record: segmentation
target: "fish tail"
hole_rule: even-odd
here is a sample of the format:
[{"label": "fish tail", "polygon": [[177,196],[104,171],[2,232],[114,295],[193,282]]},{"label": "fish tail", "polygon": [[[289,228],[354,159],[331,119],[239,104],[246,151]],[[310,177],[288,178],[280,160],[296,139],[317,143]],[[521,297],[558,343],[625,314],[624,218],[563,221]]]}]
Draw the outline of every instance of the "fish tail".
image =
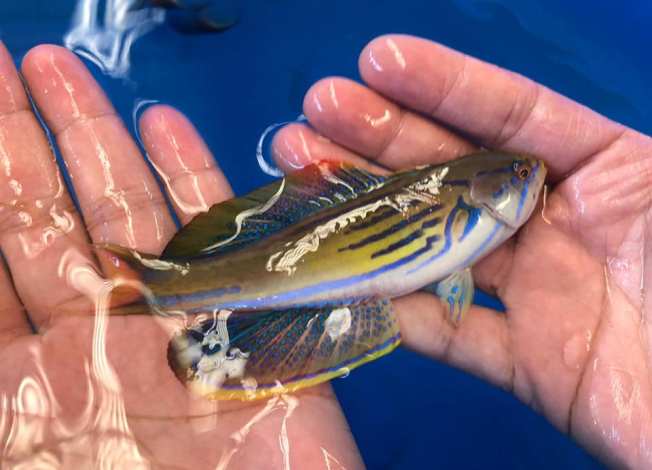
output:
[{"label": "fish tail", "polygon": [[144,288],[143,277],[148,268],[143,264],[142,260],[157,259],[153,256],[139,253],[116,245],[103,244],[94,246],[95,253],[103,272],[107,279],[113,282],[114,286],[111,292],[111,299],[109,309],[109,315],[127,315],[148,313],[149,306],[143,295]]}]

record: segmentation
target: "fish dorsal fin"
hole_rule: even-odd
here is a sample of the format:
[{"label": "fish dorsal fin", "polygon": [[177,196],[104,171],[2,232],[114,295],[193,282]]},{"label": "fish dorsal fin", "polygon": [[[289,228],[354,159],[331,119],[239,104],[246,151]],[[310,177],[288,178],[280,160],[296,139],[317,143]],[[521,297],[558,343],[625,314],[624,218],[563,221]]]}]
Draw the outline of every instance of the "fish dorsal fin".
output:
[{"label": "fish dorsal fin", "polygon": [[209,211],[199,215],[174,236],[163,253],[162,258],[166,259],[186,257],[197,257],[230,251],[237,248],[241,248],[255,241],[273,234],[317,212],[356,198],[385,184],[388,177],[373,174],[347,164],[338,162],[322,161],[293,172],[281,179],[239,198],[235,198],[212,206]]}]

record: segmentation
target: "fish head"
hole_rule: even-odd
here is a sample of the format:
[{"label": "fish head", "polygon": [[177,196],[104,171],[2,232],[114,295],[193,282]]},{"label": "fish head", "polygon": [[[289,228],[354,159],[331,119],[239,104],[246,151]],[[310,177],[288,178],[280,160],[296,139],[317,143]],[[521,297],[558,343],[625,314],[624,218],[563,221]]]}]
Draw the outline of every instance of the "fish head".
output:
[{"label": "fish head", "polygon": [[479,160],[476,173],[470,176],[470,197],[473,204],[483,207],[495,218],[511,228],[516,229],[523,225],[529,218],[536,205],[545,181],[546,171],[544,163],[536,158],[499,152],[490,152],[478,156]]}]

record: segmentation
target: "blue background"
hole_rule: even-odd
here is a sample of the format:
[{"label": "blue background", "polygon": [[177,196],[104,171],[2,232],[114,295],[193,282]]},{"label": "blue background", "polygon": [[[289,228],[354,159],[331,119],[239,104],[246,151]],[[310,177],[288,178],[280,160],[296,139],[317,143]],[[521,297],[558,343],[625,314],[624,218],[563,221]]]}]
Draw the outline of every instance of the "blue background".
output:
[{"label": "blue background", "polygon": [[[374,36],[392,31],[424,36],[527,75],[615,119],[647,133],[652,132],[649,46],[652,42],[652,6],[649,2],[593,0],[589,2],[556,0],[441,1],[423,0],[254,0],[242,2],[241,22],[224,33],[209,35],[182,35],[163,25],[139,39],[132,48],[129,80],[112,79],[91,68],[128,122],[137,99],[154,99],[175,105],[188,114],[204,136],[238,194],[270,181],[258,168],[253,151],[262,130],[271,123],[295,118],[301,111],[302,96],[312,83],[326,75],[341,75],[357,79],[357,53]],[[598,464],[534,413],[507,394],[462,373],[402,350],[356,371],[353,378],[333,382],[368,467],[373,468],[474,468],[499,466],[505,469],[573,468],[578,469],[600,468]],[[69,26],[74,4],[72,0],[31,0],[0,3],[0,32],[17,61],[30,47],[41,42],[60,43]]]}]

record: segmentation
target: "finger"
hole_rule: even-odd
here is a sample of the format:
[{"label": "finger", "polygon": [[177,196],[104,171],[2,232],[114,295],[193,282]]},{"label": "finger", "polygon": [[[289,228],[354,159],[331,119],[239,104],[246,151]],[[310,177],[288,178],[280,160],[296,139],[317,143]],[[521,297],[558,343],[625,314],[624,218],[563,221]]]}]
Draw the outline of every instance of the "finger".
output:
[{"label": "finger", "polygon": [[49,128],[53,131],[72,180],[89,234],[94,242],[109,242],[153,253],[159,252],[176,229],[158,185],[130,135],[101,89],[81,61],[73,54],[64,48],[46,45],[33,48],[24,59],[22,70],[33,97]]},{"label": "finger", "polygon": [[[29,102],[10,55],[4,46],[0,45],[0,174],[0,244],[16,290],[36,327],[43,326],[58,307],[67,306],[74,310],[84,310],[88,304],[79,296],[77,291],[69,287],[67,277],[59,275],[58,271],[62,260],[67,258],[72,251],[78,254],[77,259],[88,261],[87,239],[71,200],[66,191],[47,139],[36,117],[32,112]],[[33,266],[38,261],[38,270]]]},{"label": "finger", "polygon": [[576,103],[524,77],[429,41],[409,36],[391,35],[375,39],[364,48],[359,61],[360,73],[367,84],[389,98],[409,108],[433,117],[438,120],[476,138],[485,146],[535,154],[546,159],[553,177],[563,176],[575,168],[585,159],[607,147],[624,133],[623,127]]},{"label": "finger", "polygon": [[387,171],[383,167],[379,166],[320,135],[309,127],[302,124],[290,124],[278,131],[272,143],[272,156],[281,169],[286,172],[305,167],[311,163],[326,160],[346,162],[369,171],[381,174]]},{"label": "finger", "polygon": [[17,296],[6,267],[3,260],[0,258],[0,347],[12,340],[18,337],[32,333],[32,330],[23,307]]},{"label": "finger", "polygon": [[485,308],[473,306],[458,327],[453,327],[447,319],[443,305],[432,295],[419,292],[394,301],[401,331],[402,343],[409,348],[450,365],[467,371],[504,389],[510,390],[512,386],[513,372],[513,359],[510,351],[509,334],[506,316]]},{"label": "finger", "polygon": [[198,213],[207,211],[214,203],[230,198],[233,194],[229,184],[206,145],[193,126],[181,113],[170,107],[160,105],[147,108],[140,121],[140,134],[148,157],[164,184],[168,195],[182,223],[186,224]]},{"label": "finger", "polygon": [[371,90],[350,80],[338,78],[329,78],[316,83],[307,93],[304,102],[304,113],[318,132],[347,148],[380,164],[392,169],[409,168],[424,164],[442,162],[473,151],[475,147],[467,141],[441,126],[417,114],[402,108]]}]

